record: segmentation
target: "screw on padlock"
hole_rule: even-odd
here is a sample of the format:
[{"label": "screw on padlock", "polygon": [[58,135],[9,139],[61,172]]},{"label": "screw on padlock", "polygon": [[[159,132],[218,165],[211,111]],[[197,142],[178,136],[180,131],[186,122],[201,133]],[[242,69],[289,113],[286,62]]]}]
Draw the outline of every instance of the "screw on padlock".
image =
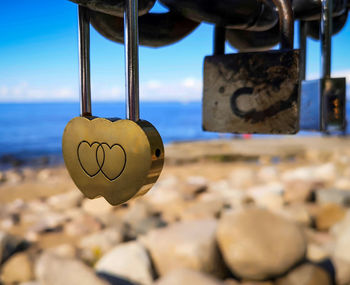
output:
[{"label": "screw on padlock", "polygon": [[294,21],[292,8],[290,0],[273,0],[278,9],[281,39],[280,40],[281,49],[264,52],[254,52],[207,56],[204,63],[203,113],[203,129],[207,131],[231,133],[293,134],[299,131],[299,97],[300,93],[299,66],[299,50],[293,50],[294,34]]},{"label": "screw on padlock", "polygon": [[164,159],[164,149],[162,139],[153,125],[146,121],[139,119],[139,92],[138,45],[137,0],[128,0],[125,13],[125,43],[126,77],[127,119],[116,118],[112,119],[94,117],[91,110],[90,63],[89,12],[87,8],[79,6],[80,75],[81,87],[81,116],[72,119],[67,125],[64,131],[62,145],[64,160],[69,173],[77,187],[89,198],[102,196],[113,205],[118,205],[138,196],[145,194],[156,182],[162,170]]},{"label": "screw on padlock", "polygon": [[[300,124],[301,128],[305,130],[321,131],[326,132],[344,132],[346,128],[346,78],[331,78],[331,43],[332,21],[332,0],[322,0],[322,9],[320,25],[321,55],[321,61],[322,75],[320,80],[303,81],[302,86]],[[300,33],[302,45],[300,49],[304,49],[306,55],[306,47],[307,23],[300,24]],[[302,72],[305,74],[305,70]]]}]

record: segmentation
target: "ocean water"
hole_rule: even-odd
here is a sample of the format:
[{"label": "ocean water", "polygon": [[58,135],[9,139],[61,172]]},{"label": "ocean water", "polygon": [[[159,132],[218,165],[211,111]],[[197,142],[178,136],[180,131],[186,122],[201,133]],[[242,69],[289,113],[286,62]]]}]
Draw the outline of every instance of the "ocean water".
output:
[{"label": "ocean water", "polygon": [[[68,121],[72,118],[79,115],[79,103],[4,103],[0,105],[0,168],[9,165],[25,163],[57,163],[62,162],[61,147],[61,140],[63,131]],[[219,134],[203,132],[201,126],[201,102],[194,103],[162,102],[153,103],[149,102],[141,103],[141,117],[146,120],[150,121],[159,131],[165,144],[173,142],[184,141],[189,141],[220,138],[224,136]],[[125,107],[124,103],[118,102],[93,103],[93,114],[97,116],[106,117],[125,117]],[[348,114],[350,114],[350,108],[348,108]],[[226,135],[223,137],[230,137],[230,135]]]},{"label": "ocean water", "polygon": [[[0,167],[10,164],[26,162],[30,163],[50,161],[51,163],[62,162],[61,147],[61,141],[64,128],[67,123],[70,119],[79,115],[79,103],[5,103],[0,105]],[[218,138],[217,134],[203,132],[201,128],[201,103],[190,103],[186,104],[174,102],[170,103],[156,103],[146,102],[141,104],[141,118],[150,121],[157,128],[161,135],[165,144],[178,141],[187,141]],[[120,102],[93,103],[93,114],[97,116],[106,117],[125,117],[125,104]]]}]

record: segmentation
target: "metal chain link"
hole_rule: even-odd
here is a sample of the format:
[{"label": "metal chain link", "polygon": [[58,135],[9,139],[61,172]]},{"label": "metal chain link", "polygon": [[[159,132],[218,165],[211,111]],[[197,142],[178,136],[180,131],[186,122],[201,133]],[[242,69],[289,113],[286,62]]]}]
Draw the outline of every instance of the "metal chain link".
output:
[{"label": "metal chain link", "polygon": [[[203,22],[214,24],[219,27],[223,27],[227,29],[226,37],[230,44],[239,50],[246,51],[254,50],[258,51],[267,50],[279,43],[278,14],[272,0],[222,0],[218,1],[196,0],[157,0],[164,6],[168,8],[168,12],[159,14],[149,12],[154,5],[156,0],[139,0],[140,45],[158,47],[165,46],[181,40],[193,31]],[[125,6],[125,0],[69,0],[75,3],[88,8],[92,25],[97,31],[110,40],[122,43],[124,39],[123,13]],[[306,22],[307,35],[315,39],[319,39],[319,21],[322,7],[321,0],[292,0],[294,19]],[[346,24],[350,2],[346,0],[333,0],[333,34],[338,33]]]}]

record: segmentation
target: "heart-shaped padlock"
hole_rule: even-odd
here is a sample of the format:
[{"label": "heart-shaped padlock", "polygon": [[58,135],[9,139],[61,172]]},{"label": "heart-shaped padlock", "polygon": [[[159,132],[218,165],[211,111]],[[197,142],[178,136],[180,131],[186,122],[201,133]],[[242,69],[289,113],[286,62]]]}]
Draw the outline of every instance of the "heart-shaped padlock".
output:
[{"label": "heart-shaped padlock", "polygon": [[110,119],[93,117],[91,113],[90,61],[89,47],[90,43],[89,34],[89,9],[79,6],[80,67],[81,93],[81,117],[73,118],[67,125],[64,131],[62,143],[63,157],[69,173],[77,187],[90,199],[102,196],[113,205],[119,205],[135,197],[145,194],[156,182],[162,170],[164,159],[164,149],[162,139],[153,125],[146,121],[139,119],[138,68],[137,1],[129,0],[126,9],[125,42],[127,79],[128,119]]}]

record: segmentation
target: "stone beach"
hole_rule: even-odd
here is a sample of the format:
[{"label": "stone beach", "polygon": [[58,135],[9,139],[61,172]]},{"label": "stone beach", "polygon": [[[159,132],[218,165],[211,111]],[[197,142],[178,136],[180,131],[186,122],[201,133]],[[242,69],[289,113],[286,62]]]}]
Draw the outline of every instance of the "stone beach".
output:
[{"label": "stone beach", "polygon": [[0,284],[43,285],[153,285],[201,284],[207,285],[350,285],[350,139],[318,137],[280,137],[274,139],[224,140],[176,143],[167,146],[165,167],[159,181],[148,194],[118,207],[112,207],[101,198],[90,200],[83,197],[71,180],[64,166],[48,168],[14,168],[0,173]]}]

